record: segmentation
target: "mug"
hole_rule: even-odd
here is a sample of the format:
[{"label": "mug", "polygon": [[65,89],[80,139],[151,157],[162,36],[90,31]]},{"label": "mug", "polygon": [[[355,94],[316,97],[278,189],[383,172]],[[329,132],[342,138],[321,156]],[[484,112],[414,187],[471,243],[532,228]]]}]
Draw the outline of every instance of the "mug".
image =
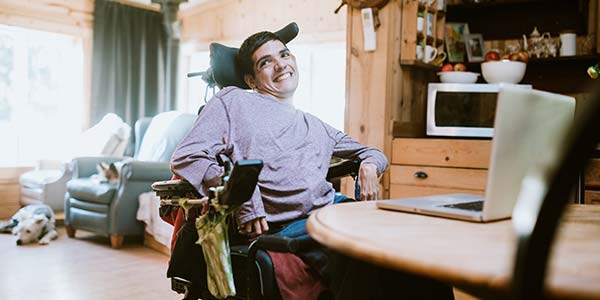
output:
[{"label": "mug", "polygon": [[559,36],[560,38],[560,56],[572,56],[576,55],[576,34],[574,31],[566,30],[567,31],[562,31]]},{"label": "mug", "polygon": [[423,28],[424,20],[423,16],[418,16],[417,19],[417,32],[423,32]]},{"label": "mug", "polygon": [[433,47],[434,46],[427,45],[425,48],[424,54],[423,56],[423,60],[425,63],[429,63],[437,57],[438,52],[437,48]]},{"label": "mug", "polygon": [[416,56],[417,60],[422,61],[423,59],[423,46],[421,45],[417,45],[416,48]]},{"label": "mug", "polygon": [[437,56],[433,59],[431,63],[434,65],[438,66],[442,66],[442,65],[445,60],[447,56],[445,52],[443,51],[438,51]]}]

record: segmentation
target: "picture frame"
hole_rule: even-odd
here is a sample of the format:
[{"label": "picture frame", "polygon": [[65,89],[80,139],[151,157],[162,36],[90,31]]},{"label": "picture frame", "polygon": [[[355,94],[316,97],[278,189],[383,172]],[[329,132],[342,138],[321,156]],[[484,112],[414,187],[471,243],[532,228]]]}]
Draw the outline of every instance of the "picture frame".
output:
[{"label": "picture frame", "polygon": [[460,62],[465,62],[466,50],[464,35],[466,34],[470,34],[469,27],[467,23],[456,23],[450,22],[445,24],[445,30],[444,35],[446,50],[449,62],[453,63]]},{"label": "picture frame", "polygon": [[469,62],[480,62],[484,61],[485,49],[484,42],[482,34],[478,34],[474,33],[475,34],[465,34],[464,36],[466,48],[467,57]]}]

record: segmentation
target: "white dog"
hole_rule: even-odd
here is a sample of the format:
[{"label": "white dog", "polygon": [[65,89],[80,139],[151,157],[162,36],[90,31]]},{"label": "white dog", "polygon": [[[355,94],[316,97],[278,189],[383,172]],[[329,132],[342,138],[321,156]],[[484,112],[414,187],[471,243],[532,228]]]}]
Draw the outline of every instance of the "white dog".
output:
[{"label": "white dog", "polygon": [[30,243],[37,242],[42,245],[48,244],[51,240],[56,239],[58,235],[55,229],[55,217],[53,211],[48,205],[42,204],[33,204],[21,208],[11,219],[8,223],[0,225],[0,231],[8,232],[10,229],[17,239],[15,244],[22,245]]}]

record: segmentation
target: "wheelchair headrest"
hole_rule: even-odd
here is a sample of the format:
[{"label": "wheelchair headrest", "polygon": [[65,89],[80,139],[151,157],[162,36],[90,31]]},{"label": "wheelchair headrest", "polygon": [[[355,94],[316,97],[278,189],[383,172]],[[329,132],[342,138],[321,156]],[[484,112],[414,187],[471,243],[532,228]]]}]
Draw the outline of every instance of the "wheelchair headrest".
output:
[{"label": "wheelchair headrest", "polygon": [[[210,68],[204,72],[189,73],[187,77],[198,76],[202,76],[202,79],[210,85],[215,85],[221,88],[229,86],[236,86],[245,89],[250,89],[249,88],[244,81],[242,74],[239,70],[236,63],[236,55],[239,49],[237,48],[230,47],[217,43],[211,43],[209,47],[210,53]],[[299,30],[298,26],[294,21],[278,31],[274,33],[286,44],[296,37]]]}]

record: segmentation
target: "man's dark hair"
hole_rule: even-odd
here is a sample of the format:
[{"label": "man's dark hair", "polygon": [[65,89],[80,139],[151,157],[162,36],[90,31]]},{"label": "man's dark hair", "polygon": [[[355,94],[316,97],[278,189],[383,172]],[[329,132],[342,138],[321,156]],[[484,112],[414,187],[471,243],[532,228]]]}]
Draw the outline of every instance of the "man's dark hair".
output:
[{"label": "man's dark hair", "polygon": [[254,76],[254,71],[252,57],[253,53],[260,47],[266,43],[270,41],[276,40],[281,41],[285,46],[285,43],[276,34],[266,31],[262,31],[254,34],[247,38],[242,44],[236,56],[236,62],[238,69],[242,72],[242,76],[245,76],[247,74]]}]

